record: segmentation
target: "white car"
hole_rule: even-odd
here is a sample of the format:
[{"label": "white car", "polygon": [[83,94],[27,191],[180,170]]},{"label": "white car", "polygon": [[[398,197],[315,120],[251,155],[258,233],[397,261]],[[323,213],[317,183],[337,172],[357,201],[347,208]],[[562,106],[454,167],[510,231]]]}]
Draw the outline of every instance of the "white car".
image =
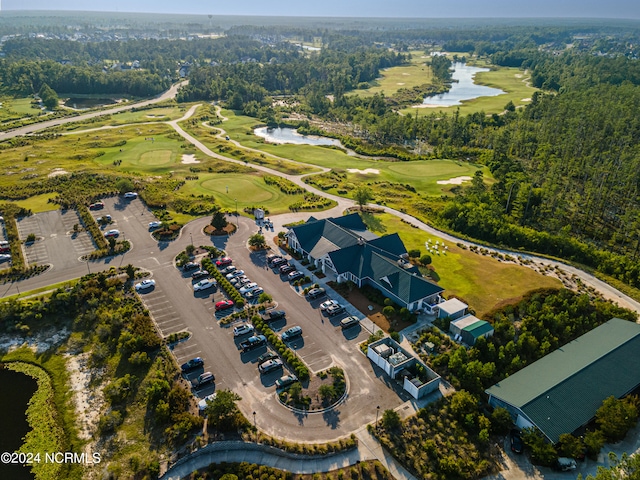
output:
[{"label": "white car", "polygon": [[156,283],[155,280],[151,279],[146,279],[136,284],[134,288],[138,292],[146,290],[154,287]]},{"label": "white car", "polygon": [[149,229],[155,229],[161,227],[162,223],[163,222],[157,221],[153,221],[148,224]]},{"label": "white car", "polygon": [[125,198],[128,199],[134,199],[138,197],[138,193],[134,192],[126,192],[124,195]]},{"label": "white car", "polygon": [[338,303],[334,300],[327,300],[320,305],[320,309],[324,311],[334,305],[338,305]]},{"label": "white car", "polygon": [[206,279],[198,282],[193,285],[194,292],[195,291],[200,291],[208,289],[215,286],[216,284],[215,280],[211,279]]},{"label": "white car", "polygon": [[227,279],[232,280],[230,279],[237,277],[242,276],[246,273],[242,270],[237,270],[227,274],[226,277]]},{"label": "white car", "polygon": [[11,255],[9,254],[0,254],[0,262],[3,262],[11,260]]},{"label": "white car", "polygon": [[253,325],[247,324],[244,324],[234,327],[233,331],[234,337],[236,337],[248,334],[254,332],[255,329]]},{"label": "white car", "polygon": [[264,289],[260,287],[258,287],[246,293],[244,296],[248,299],[258,298],[263,292],[264,294]]},{"label": "white car", "polygon": [[203,411],[207,408],[208,402],[210,402],[214,400],[216,396],[216,392],[213,393],[205,397],[198,402],[198,407],[199,411]]},{"label": "white car", "polygon": [[107,238],[111,238],[112,237],[116,238],[119,237],[120,233],[120,231],[116,229],[113,229],[108,231],[103,235]]},{"label": "white car", "polygon": [[252,290],[253,290],[258,287],[258,284],[254,282],[251,282],[241,288],[240,288],[239,292],[242,296],[243,295]]}]

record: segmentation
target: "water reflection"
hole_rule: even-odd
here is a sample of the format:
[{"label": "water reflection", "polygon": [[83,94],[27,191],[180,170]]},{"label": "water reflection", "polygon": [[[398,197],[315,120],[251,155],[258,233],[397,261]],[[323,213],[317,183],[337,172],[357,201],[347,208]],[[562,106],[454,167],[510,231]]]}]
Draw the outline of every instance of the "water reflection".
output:
[{"label": "water reflection", "polygon": [[425,97],[423,103],[429,105],[441,106],[445,107],[458,105],[462,105],[461,101],[474,99],[480,97],[487,97],[500,95],[506,93],[500,89],[481,85],[474,84],[474,78],[477,73],[490,71],[491,69],[469,66],[464,63],[458,62],[453,65],[455,70],[452,75],[452,78],[458,81],[453,83],[451,89],[446,93]]},{"label": "water reflection", "polygon": [[261,127],[254,130],[255,135],[263,138],[269,142],[282,144],[286,143],[291,144],[304,144],[320,146],[335,146],[342,147],[342,143],[338,140],[320,136],[299,134],[295,129],[286,127],[282,128],[277,128]]}]

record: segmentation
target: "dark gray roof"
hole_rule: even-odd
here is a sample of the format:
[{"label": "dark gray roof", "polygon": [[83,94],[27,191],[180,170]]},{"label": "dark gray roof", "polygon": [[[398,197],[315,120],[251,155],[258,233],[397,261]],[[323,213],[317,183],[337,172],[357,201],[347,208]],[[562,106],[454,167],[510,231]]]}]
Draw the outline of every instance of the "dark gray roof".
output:
[{"label": "dark gray roof", "polygon": [[630,321],[614,318],[542,358],[488,389],[487,393],[520,409],[553,443],[557,442],[561,433],[571,433],[591,419],[604,400],[610,396],[621,397],[640,385],[640,325]]}]

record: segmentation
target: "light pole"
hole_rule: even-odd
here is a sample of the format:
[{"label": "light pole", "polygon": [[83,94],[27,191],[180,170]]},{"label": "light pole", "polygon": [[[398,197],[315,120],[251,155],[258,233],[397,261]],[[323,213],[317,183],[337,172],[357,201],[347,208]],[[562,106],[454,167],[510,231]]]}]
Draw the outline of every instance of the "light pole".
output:
[{"label": "light pole", "polygon": [[378,428],[378,419],[380,408],[379,404],[376,408],[376,431]]},{"label": "light pole", "polygon": [[193,247],[193,241],[192,234],[190,231],[190,236],[191,244]]},{"label": "light pole", "polygon": [[258,433],[256,423],[256,411],[253,411],[254,427],[256,435],[256,444],[258,441]]},{"label": "light pole", "polygon": [[236,222],[236,226],[238,229],[238,212],[237,197],[235,200],[236,209],[235,207]]}]

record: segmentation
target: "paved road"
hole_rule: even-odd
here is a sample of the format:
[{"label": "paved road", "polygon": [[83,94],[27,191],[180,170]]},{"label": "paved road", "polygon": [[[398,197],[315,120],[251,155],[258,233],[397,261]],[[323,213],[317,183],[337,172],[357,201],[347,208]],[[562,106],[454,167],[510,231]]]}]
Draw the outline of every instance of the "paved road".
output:
[{"label": "paved road", "polygon": [[30,125],[9,131],[4,132],[0,132],[0,142],[18,136],[31,134],[43,130],[60,125],[84,121],[89,119],[112,114],[136,108],[140,108],[167,100],[175,97],[179,88],[187,83],[187,81],[183,81],[173,85],[170,89],[158,96],[151,99],[112,108],[65,118],[59,118]]}]

